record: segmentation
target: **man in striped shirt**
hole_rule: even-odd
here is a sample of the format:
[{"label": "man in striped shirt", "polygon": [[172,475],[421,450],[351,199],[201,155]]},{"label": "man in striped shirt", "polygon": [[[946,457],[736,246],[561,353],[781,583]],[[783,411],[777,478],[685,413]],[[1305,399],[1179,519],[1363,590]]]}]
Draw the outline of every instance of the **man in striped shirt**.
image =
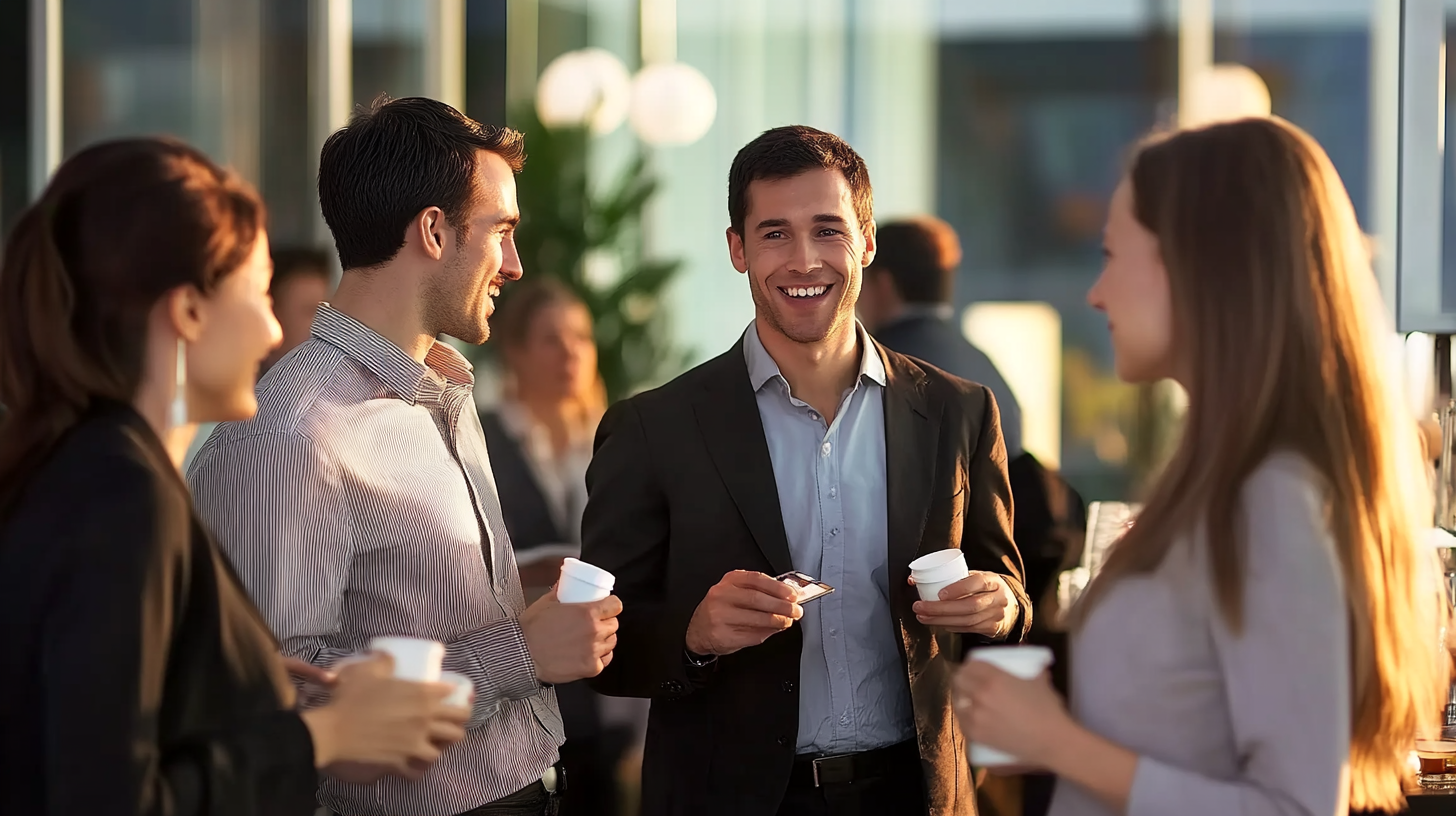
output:
[{"label": "man in striped shirt", "polygon": [[321,803],[345,816],[494,816],[555,813],[562,726],[552,685],[596,675],[611,658],[620,603],[614,596],[593,604],[560,604],[551,593],[526,609],[479,420],[473,407],[471,366],[437,334],[483,343],[499,287],[522,276],[512,234],[518,219],[514,179],[523,162],[522,136],[508,129],[481,126],[444,104],[424,98],[378,103],[331,137],[323,148],[319,178],[320,200],[345,272],[332,304],[320,307],[310,338],[273,367],[259,385],[259,410],[253,421],[221,425],[198,454],[189,475],[198,506],[279,639],[284,653],[323,666],[366,649],[371,637],[413,635],[446,643],[445,668],[469,675],[477,689],[468,735],[416,781],[385,778],[365,786],[324,778]]}]

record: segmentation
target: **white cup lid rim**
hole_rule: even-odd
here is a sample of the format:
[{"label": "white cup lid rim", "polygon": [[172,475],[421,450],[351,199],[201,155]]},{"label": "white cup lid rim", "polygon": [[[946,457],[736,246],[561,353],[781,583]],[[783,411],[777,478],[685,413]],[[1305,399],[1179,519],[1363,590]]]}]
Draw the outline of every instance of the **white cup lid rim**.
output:
[{"label": "white cup lid rim", "polygon": [[611,589],[615,583],[615,576],[604,569],[572,557],[564,558],[562,569],[562,576],[571,578],[601,588]]},{"label": "white cup lid rim", "polygon": [[964,558],[964,553],[958,549],[952,548],[927,554],[919,557],[912,561],[909,566],[912,571],[931,571],[956,562]]}]

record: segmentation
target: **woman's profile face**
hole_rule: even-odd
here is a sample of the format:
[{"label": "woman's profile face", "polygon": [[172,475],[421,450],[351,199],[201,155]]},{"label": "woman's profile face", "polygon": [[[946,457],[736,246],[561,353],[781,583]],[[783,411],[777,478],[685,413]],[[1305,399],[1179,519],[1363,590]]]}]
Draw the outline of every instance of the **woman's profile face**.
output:
[{"label": "woman's profile face", "polygon": [[520,391],[537,399],[558,399],[563,401],[582,397],[590,391],[595,381],[597,366],[597,352],[593,335],[591,317],[585,306],[577,303],[554,303],[543,307],[531,318],[527,334],[511,356],[510,363]]},{"label": "woman's profile face", "polygon": [[1148,383],[1175,376],[1173,310],[1168,274],[1163,263],[1157,238],[1139,222],[1134,213],[1131,183],[1124,179],[1112,197],[1104,238],[1105,263],[1101,275],[1088,294],[1088,304],[1107,316],[1118,378],[1131,383]]},{"label": "woman's profile face", "polygon": [[251,418],[256,411],[255,385],[260,364],[282,338],[281,328],[274,316],[268,292],[272,271],[267,235],[260,232],[251,253],[239,268],[221,279],[211,293],[203,299],[199,313],[201,333],[188,347],[187,367],[189,411],[192,421],[235,421]]}]

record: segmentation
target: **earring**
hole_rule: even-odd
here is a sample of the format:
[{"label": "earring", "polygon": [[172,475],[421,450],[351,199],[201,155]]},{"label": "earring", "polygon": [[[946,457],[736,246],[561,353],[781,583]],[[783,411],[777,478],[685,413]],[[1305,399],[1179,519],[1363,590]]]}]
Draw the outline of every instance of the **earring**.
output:
[{"label": "earring", "polygon": [[186,371],[186,341],[179,337],[177,347],[175,383],[175,392],[170,408],[170,423],[172,427],[179,427],[188,423],[189,417],[186,395],[187,376]]}]

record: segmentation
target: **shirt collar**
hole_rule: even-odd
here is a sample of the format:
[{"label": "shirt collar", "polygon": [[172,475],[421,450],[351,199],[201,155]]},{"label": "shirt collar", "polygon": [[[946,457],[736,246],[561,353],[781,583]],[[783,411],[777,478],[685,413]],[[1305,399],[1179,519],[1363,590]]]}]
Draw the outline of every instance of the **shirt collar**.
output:
[{"label": "shirt collar", "polygon": [[312,336],[335,347],[362,365],[379,379],[390,392],[412,405],[439,392],[442,387],[455,386],[473,388],[474,381],[471,364],[454,348],[437,340],[433,342],[422,365],[396,345],[355,319],[324,304],[320,305],[312,326]]},{"label": "shirt collar", "polygon": [[[761,390],[764,384],[776,378],[783,380],[779,367],[762,343],[756,328],[756,322],[751,322],[744,334],[744,352],[751,384],[755,392]],[[865,327],[856,319],[855,328],[860,342],[861,354],[859,380],[867,379],[884,387],[888,382],[884,363]]]}]

